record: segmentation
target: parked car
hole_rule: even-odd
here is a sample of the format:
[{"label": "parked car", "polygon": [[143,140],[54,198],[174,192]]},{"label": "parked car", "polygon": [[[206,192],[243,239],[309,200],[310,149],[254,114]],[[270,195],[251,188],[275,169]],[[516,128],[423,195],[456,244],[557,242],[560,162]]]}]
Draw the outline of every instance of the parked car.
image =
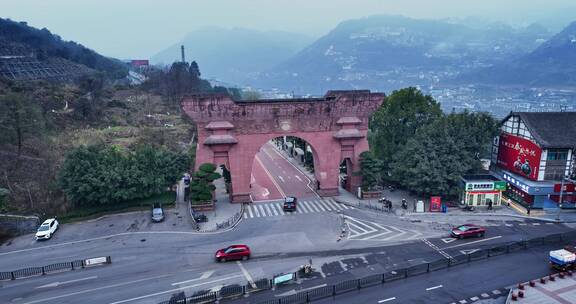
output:
[{"label": "parked car", "polygon": [[161,204],[154,204],[152,210],[152,221],[155,222],[160,222],[164,220],[164,214],[163,209]]},{"label": "parked car", "polygon": [[283,206],[283,210],[286,211],[292,212],[296,211],[297,205],[297,198],[293,197],[286,197]]},{"label": "parked car", "polygon": [[50,239],[54,233],[55,233],[58,228],[59,224],[56,218],[52,218],[45,220],[40,226],[35,234],[35,238],[38,242],[38,240],[43,240]]},{"label": "parked car", "polygon": [[215,260],[218,262],[224,262],[232,260],[246,260],[250,258],[251,253],[250,248],[246,245],[232,245],[226,248],[218,250],[215,255]]},{"label": "parked car", "polygon": [[462,225],[452,229],[451,234],[452,236],[460,239],[468,237],[483,237],[486,231],[487,230],[483,227],[477,225],[471,224],[465,224],[463,225]]}]

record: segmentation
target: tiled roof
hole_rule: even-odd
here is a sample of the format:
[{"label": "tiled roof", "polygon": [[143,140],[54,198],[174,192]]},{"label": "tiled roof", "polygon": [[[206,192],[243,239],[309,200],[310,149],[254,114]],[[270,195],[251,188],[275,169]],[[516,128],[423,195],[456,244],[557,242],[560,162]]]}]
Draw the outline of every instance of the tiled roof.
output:
[{"label": "tiled roof", "polygon": [[544,148],[574,148],[576,145],[576,112],[512,112],[505,120],[512,115],[518,115],[525,124],[531,134],[539,145]]}]

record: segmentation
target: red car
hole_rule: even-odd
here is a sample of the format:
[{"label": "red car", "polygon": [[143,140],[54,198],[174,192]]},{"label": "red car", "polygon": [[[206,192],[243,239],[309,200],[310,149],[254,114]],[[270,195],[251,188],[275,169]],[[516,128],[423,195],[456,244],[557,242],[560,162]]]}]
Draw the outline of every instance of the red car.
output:
[{"label": "red car", "polygon": [[453,237],[461,239],[463,238],[476,236],[474,237],[483,237],[486,231],[487,230],[483,227],[477,225],[471,224],[465,224],[463,225],[462,225],[452,229],[451,234]]},{"label": "red car", "polygon": [[226,248],[218,250],[215,255],[216,262],[225,262],[231,260],[246,260],[250,258],[251,253],[250,248],[246,245],[232,245]]}]

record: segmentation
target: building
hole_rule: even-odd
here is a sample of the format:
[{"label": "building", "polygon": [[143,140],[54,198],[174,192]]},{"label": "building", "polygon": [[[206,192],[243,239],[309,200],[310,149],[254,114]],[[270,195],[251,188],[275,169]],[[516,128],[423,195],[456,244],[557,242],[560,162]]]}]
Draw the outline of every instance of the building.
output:
[{"label": "building", "polygon": [[481,207],[497,207],[501,206],[502,193],[506,190],[506,182],[501,181],[495,176],[488,174],[483,174],[479,175],[466,175],[461,178],[464,190],[461,196],[461,201],[468,206]]},{"label": "building", "polygon": [[494,139],[492,160],[494,172],[508,184],[504,195],[510,199],[524,206],[537,209],[544,208],[557,208],[560,200],[560,190],[564,180],[564,189],[562,193],[562,208],[574,208],[576,201],[575,185],[563,177],[574,176],[574,156],[576,144],[576,112],[511,112],[501,123],[500,134]]}]

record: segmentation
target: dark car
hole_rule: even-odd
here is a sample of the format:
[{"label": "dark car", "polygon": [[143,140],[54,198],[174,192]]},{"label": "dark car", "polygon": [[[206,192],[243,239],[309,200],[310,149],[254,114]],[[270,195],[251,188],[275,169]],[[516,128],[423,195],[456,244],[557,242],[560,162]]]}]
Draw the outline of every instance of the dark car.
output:
[{"label": "dark car", "polygon": [[452,229],[451,234],[453,237],[461,239],[463,238],[470,237],[483,237],[486,231],[487,230],[483,227],[477,225],[471,224],[466,224],[462,225]]},{"label": "dark car", "polygon": [[164,220],[164,214],[163,209],[161,204],[154,204],[152,210],[152,221],[155,222],[160,222]]},{"label": "dark car", "polygon": [[226,248],[218,250],[215,255],[216,262],[224,262],[232,260],[246,260],[250,258],[251,253],[250,248],[246,245],[232,245]]},{"label": "dark car", "polygon": [[283,210],[286,211],[292,212],[296,211],[297,203],[297,198],[293,197],[286,197],[283,206]]}]

